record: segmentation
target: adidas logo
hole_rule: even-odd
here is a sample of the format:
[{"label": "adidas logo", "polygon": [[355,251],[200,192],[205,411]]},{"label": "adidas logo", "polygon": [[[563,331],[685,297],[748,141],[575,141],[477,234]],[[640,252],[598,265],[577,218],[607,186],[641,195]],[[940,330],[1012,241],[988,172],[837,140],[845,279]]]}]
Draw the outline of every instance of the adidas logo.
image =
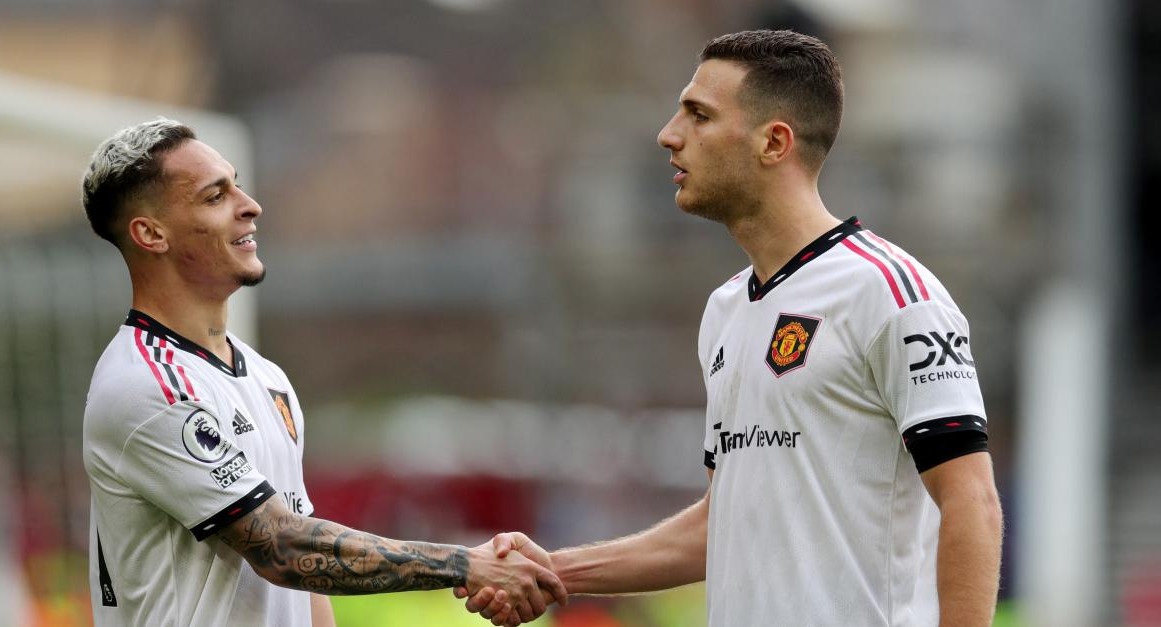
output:
[{"label": "adidas logo", "polygon": [[710,377],[724,367],[724,346],[719,348],[719,350],[711,366]]},{"label": "adidas logo", "polygon": [[232,422],[235,435],[240,435],[244,433],[252,432],[256,429],[251,421],[250,421],[236,409]]}]

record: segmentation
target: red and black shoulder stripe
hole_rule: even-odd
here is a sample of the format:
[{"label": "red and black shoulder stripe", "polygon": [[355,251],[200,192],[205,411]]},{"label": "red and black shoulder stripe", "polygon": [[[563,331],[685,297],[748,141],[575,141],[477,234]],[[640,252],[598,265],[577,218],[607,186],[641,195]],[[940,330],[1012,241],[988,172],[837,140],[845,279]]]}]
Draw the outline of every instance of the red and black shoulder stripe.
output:
[{"label": "red and black shoulder stripe", "polygon": [[172,405],[180,401],[200,400],[192,382],[182,365],[175,362],[173,345],[164,337],[136,326],[132,331],[134,345],[152,374],[167,402]]},{"label": "red and black shoulder stripe", "polygon": [[245,377],[248,373],[243,351],[238,348],[227,338],[233,350],[233,364],[226,363],[212,352],[174,331],[156,319],[138,310],[130,310],[124,324],[132,329],[133,341],[137,351],[141,354],[169,404],[189,400],[200,400],[195,385],[180,362],[175,360],[175,350],[183,353],[189,358],[195,358],[211,366],[224,375],[236,378]]},{"label": "red and black shoulder stripe", "polygon": [[876,268],[883,277],[896,305],[901,308],[917,302],[930,300],[930,295],[926,285],[911,259],[896,249],[888,242],[868,230],[859,230],[841,241],[844,246]]}]

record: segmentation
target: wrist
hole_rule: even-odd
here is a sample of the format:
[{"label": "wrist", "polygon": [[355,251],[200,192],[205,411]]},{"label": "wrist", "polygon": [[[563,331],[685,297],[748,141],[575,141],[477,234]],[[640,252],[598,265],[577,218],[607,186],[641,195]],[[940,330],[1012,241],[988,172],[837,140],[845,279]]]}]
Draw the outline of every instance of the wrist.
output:
[{"label": "wrist", "polygon": [[458,547],[457,545],[456,550],[461,552],[465,556],[466,568],[464,569],[462,586],[467,587],[472,594],[485,585],[478,581],[480,569],[481,565],[491,557],[493,557],[493,553],[487,550],[483,547]]},{"label": "wrist", "polygon": [[586,570],[580,558],[582,557],[579,551],[566,549],[553,552],[548,555],[551,565],[551,569],[557,576],[568,591],[570,595],[577,594],[585,594],[590,592],[584,574]]}]

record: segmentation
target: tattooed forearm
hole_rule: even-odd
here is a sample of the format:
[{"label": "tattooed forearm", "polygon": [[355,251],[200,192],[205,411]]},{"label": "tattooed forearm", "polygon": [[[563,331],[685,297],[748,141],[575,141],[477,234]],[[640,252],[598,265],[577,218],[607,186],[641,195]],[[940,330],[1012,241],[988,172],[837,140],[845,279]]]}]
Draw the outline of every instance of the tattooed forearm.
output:
[{"label": "tattooed forearm", "polygon": [[266,510],[269,501],[219,535],[220,539],[243,555],[259,574],[278,585],[330,595],[359,594],[447,588],[466,584],[469,566],[467,552],[463,547],[415,542],[399,542],[350,529],[333,522],[306,517],[285,511],[274,514]]}]

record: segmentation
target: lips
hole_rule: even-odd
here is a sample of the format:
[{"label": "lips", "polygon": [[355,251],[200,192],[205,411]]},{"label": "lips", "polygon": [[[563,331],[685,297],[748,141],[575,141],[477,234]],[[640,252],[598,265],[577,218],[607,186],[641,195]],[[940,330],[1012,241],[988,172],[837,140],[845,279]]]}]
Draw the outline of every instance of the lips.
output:
[{"label": "lips", "polygon": [[679,184],[688,176],[688,171],[686,170],[676,162],[672,159],[668,162],[674,167],[680,170],[674,175],[673,179],[674,183]]},{"label": "lips", "polygon": [[250,232],[231,242],[231,245],[240,249],[250,251],[256,250],[257,244],[254,238],[255,232]]}]

